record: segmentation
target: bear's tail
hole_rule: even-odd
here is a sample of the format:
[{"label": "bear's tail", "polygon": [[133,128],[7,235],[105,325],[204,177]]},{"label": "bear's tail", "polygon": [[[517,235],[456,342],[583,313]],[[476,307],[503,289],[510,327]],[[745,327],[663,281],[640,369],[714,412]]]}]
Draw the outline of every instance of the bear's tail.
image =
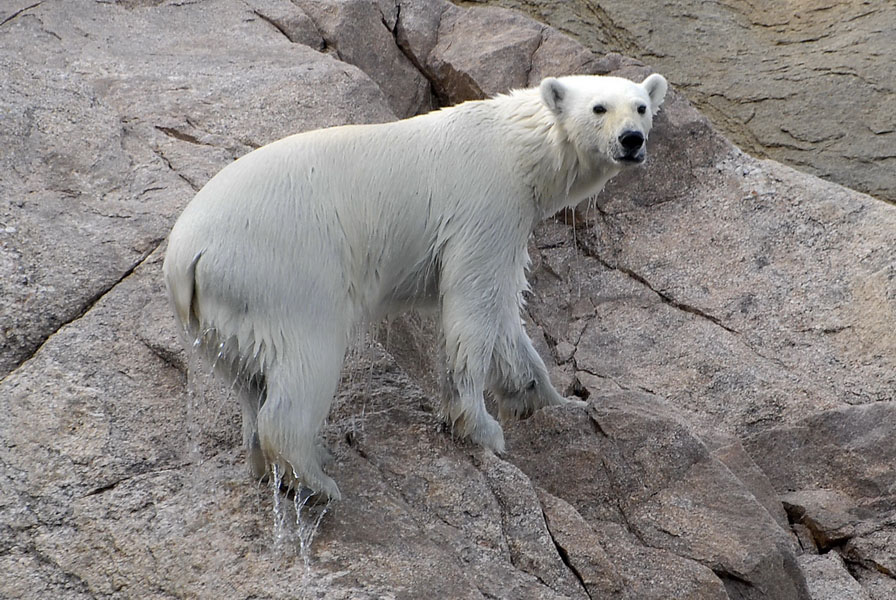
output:
[{"label": "bear's tail", "polygon": [[195,333],[199,325],[199,316],[196,311],[195,302],[196,292],[195,288],[196,284],[195,278],[196,266],[202,255],[200,250],[184,268],[178,258],[171,255],[170,247],[162,267],[170,299],[175,311],[177,318],[186,334]]}]

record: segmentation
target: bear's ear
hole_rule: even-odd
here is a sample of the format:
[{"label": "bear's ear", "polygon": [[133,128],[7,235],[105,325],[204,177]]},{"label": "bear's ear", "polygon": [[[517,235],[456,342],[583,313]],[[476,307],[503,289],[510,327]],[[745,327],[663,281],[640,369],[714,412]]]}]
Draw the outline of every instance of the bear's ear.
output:
[{"label": "bear's ear", "polygon": [[660,106],[663,102],[668,86],[666,79],[661,75],[656,73],[647,77],[641,84],[647,92],[651,100],[652,107],[652,111],[654,115],[658,112]]},{"label": "bear's ear", "polygon": [[556,115],[560,115],[563,111],[564,103],[568,95],[568,91],[562,82],[558,79],[552,77],[548,77],[543,80],[540,85],[540,91],[542,99],[546,106]]}]

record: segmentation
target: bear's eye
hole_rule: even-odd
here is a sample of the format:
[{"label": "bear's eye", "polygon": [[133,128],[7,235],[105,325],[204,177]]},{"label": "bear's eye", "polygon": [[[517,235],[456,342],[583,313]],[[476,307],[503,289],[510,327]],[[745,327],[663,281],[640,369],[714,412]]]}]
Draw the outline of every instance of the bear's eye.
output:
[{"label": "bear's eye", "polygon": [[606,107],[600,104],[598,104],[593,107],[594,114],[601,114],[606,113],[607,110]]},{"label": "bear's eye", "polygon": [[637,112],[642,115],[646,113],[646,106],[644,105],[639,105],[637,109]]}]

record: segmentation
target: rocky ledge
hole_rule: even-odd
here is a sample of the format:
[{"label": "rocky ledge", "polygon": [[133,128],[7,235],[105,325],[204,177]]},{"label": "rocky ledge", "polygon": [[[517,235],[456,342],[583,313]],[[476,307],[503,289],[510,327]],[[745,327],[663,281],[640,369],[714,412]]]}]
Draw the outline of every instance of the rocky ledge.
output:
[{"label": "rocky ledge", "polygon": [[547,221],[532,239],[532,289],[525,317],[560,390],[588,399],[588,408],[552,408],[507,428],[508,454],[500,458],[452,438],[433,415],[432,329],[424,318],[403,318],[358,338],[327,431],[344,501],[304,516],[303,528],[276,520],[290,514],[283,498],[250,481],[242,462],[237,407],[199,373],[190,383],[160,278],[165,235],[196,189],[227,162],[262,144],[298,131],[341,123],[383,121],[537,82],[544,74],[607,73],[639,78],[650,69],[621,55],[596,55],[556,31],[502,8],[463,8],[436,0],[260,0],[79,2],[12,2],[0,9],[0,269],[0,573],[0,596],[12,598],[540,598],[887,599],[896,597],[896,479],[893,437],[896,426],[896,207],[736,149],[681,96],[673,92],[656,121],[648,165],[616,181],[590,205]]}]

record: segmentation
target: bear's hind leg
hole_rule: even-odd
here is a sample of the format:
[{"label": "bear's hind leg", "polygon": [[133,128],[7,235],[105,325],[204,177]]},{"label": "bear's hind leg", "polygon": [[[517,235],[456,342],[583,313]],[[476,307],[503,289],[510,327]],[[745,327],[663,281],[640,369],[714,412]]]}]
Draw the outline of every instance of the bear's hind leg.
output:
[{"label": "bear's hind leg", "polygon": [[243,443],[247,453],[247,461],[252,477],[257,480],[264,478],[267,472],[266,464],[260,444],[257,423],[258,412],[265,402],[266,396],[266,386],[263,376],[259,374],[255,374],[246,378],[238,392],[241,406]]},{"label": "bear's hind leg", "polygon": [[266,398],[266,380],[259,363],[257,353],[253,351],[254,345],[248,344],[240,345],[236,335],[224,338],[214,327],[206,327],[193,345],[201,351],[208,362],[212,364],[215,375],[224,385],[229,386],[239,399],[241,410],[243,444],[247,453],[247,461],[252,477],[259,481],[267,474],[266,464],[260,447],[257,426],[257,415]]},{"label": "bear's hind leg", "polygon": [[267,392],[266,399],[258,414],[257,424],[260,446],[268,469],[276,467],[288,487],[305,486],[317,495],[336,501],[342,496],[334,480],[324,473],[322,466],[328,455],[319,442],[319,431],[328,414],[338,383],[346,346],[345,341],[336,337],[315,336],[303,331],[301,343],[293,343],[289,352],[267,376]]}]

